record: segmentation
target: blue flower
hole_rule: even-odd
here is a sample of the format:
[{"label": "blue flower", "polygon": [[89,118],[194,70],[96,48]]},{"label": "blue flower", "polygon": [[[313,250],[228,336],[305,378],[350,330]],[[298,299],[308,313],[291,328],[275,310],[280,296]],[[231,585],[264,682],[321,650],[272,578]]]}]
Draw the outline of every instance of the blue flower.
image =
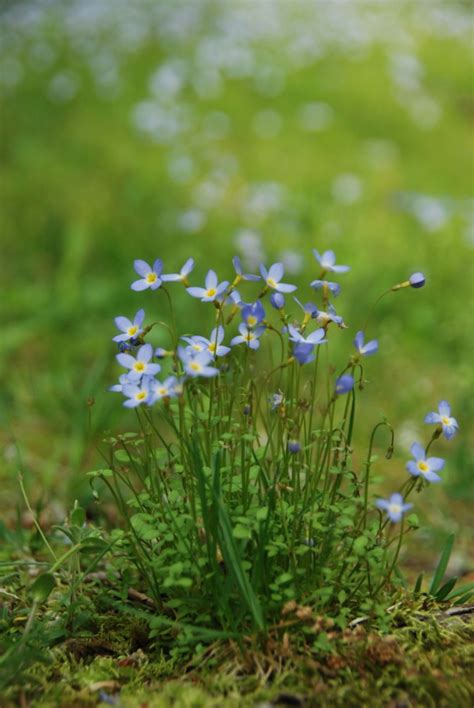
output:
[{"label": "blue flower", "polygon": [[414,506],[410,503],[404,503],[402,495],[398,493],[394,493],[387,499],[377,499],[376,504],[377,508],[386,511],[390,520],[395,523],[400,521],[404,513]]},{"label": "blue flower", "polygon": [[135,338],[140,335],[143,331],[141,326],[145,317],[145,313],[143,309],[140,309],[135,315],[134,320],[132,321],[125,317],[120,316],[115,318],[115,323],[118,329],[122,331],[122,334],[119,334],[112,338],[114,342],[124,342]]},{"label": "blue flower", "polygon": [[210,353],[213,358],[225,356],[230,351],[230,347],[221,345],[225,335],[224,327],[220,326],[212,330],[209,339],[198,335],[191,337],[181,337],[191,345],[188,349],[194,354],[206,351]]},{"label": "blue flower", "polygon": [[272,395],[269,399],[271,410],[275,410],[281,406],[282,405],[283,405],[285,400],[284,395],[281,391],[277,391],[279,392],[272,394]]},{"label": "blue flower", "polygon": [[345,324],[342,317],[337,315],[335,308],[331,305],[329,305],[327,311],[318,310],[316,317],[317,322],[324,327],[328,326],[329,322],[333,322],[338,326],[344,328]]},{"label": "blue flower", "polygon": [[258,281],[262,278],[259,275],[247,274],[244,273],[240,259],[238,256],[233,256],[233,265],[239,280],[254,281]]},{"label": "blue flower", "polygon": [[251,328],[259,325],[264,320],[265,316],[265,310],[261,302],[259,300],[255,302],[250,304],[246,304],[242,307],[241,314],[243,320],[246,325]]},{"label": "blue flower", "polygon": [[342,287],[337,283],[331,282],[324,280],[318,280],[318,279],[311,282],[310,285],[316,290],[326,290],[332,293],[336,297],[339,293]]},{"label": "blue flower", "polygon": [[284,309],[285,305],[285,300],[284,296],[280,293],[278,292],[274,292],[270,297],[270,302],[273,307],[278,310]]},{"label": "blue flower", "polygon": [[314,361],[315,357],[314,352],[315,345],[311,343],[302,341],[304,342],[298,342],[293,345],[293,354],[300,365],[303,365]]},{"label": "blue flower", "polygon": [[415,442],[411,448],[411,453],[415,459],[407,462],[406,467],[409,473],[416,477],[422,475],[428,482],[436,482],[441,481],[441,477],[435,472],[442,470],[445,464],[445,460],[441,458],[435,457],[426,458],[426,454],[423,447],[419,443]]},{"label": "blue flower", "polygon": [[161,369],[160,365],[150,363],[153,355],[153,349],[151,344],[144,344],[137,351],[136,358],[129,354],[121,353],[116,356],[117,361],[123,366],[129,370],[128,376],[129,380],[134,382],[137,381],[144,376],[153,376],[158,373]]},{"label": "blue flower", "polygon": [[414,288],[420,288],[424,286],[426,281],[424,274],[420,272],[416,272],[411,275],[409,279],[410,286]]},{"label": "blue flower", "polygon": [[343,374],[337,379],[335,388],[335,392],[339,395],[349,393],[353,389],[354,385],[354,379],[351,375],[347,374]]},{"label": "blue flower", "polygon": [[351,267],[344,265],[336,265],[335,262],[336,259],[335,254],[332,250],[327,250],[321,256],[316,249],[313,249],[313,253],[316,259],[320,264],[323,270],[328,272],[341,273],[349,271]]},{"label": "blue flower", "polygon": [[153,265],[153,268],[146,262],[142,260],[134,260],[134,268],[137,274],[142,277],[132,283],[131,288],[136,291],[141,291],[149,288],[155,290],[161,286],[162,282],[160,277],[163,266],[162,259],[156,259]]},{"label": "blue flower", "polygon": [[209,270],[206,276],[204,288],[196,287],[188,287],[187,292],[193,297],[199,298],[203,302],[213,302],[225,291],[229,283],[226,280],[219,284],[217,275],[213,270]]},{"label": "blue flower", "polygon": [[305,336],[298,331],[293,325],[289,324],[288,327],[289,338],[292,342],[309,344],[313,345],[318,345],[323,343],[328,340],[324,339],[325,332],[323,328],[319,328],[305,337]]},{"label": "blue flower", "polygon": [[281,293],[289,293],[296,290],[297,286],[280,282],[284,274],[284,267],[282,263],[276,263],[272,265],[268,271],[263,265],[260,265],[260,271],[263,279],[268,287]]},{"label": "blue flower", "polygon": [[354,341],[354,345],[361,356],[367,356],[376,353],[378,350],[378,340],[372,340],[364,344],[364,335],[363,331],[358,331],[355,337]]},{"label": "blue flower", "polygon": [[186,285],[188,281],[187,276],[192,272],[195,263],[193,258],[189,258],[178,273],[170,274],[165,274],[160,277],[163,282],[182,282]]},{"label": "blue flower", "polygon": [[123,393],[127,398],[129,400],[124,401],[123,405],[128,408],[133,408],[145,403],[149,403],[150,399],[150,391],[148,378],[145,378],[139,385],[135,384],[123,385]]},{"label": "blue flower", "polygon": [[440,401],[438,409],[438,413],[432,412],[425,416],[424,423],[433,424],[437,423],[441,424],[443,433],[448,440],[455,436],[459,428],[457,420],[451,416],[451,409],[449,403],[446,401]]},{"label": "blue flower", "polygon": [[245,323],[241,323],[238,328],[240,334],[234,337],[230,342],[231,346],[234,346],[241,343],[245,343],[250,348],[254,350],[258,349],[260,345],[260,338],[265,330],[265,326],[258,326],[254,328],[248,327]]},{"label": "blue flower", "polygon": [[149,387],[150,397],[150,405],[161,399],[175,397],[181,394],[181,388],[177,378],[174,376],[168,376],[163,382],[153,379],[150,383]]},{"label": "blue flower", "polygon": [[131,382],[127,374],[126,375],[125,373],[120,375],[118,383],[111,386],[107,389],[111,392],[118,392],[122,393],[123,391],[124,386],[130,384]]},{"label": "blue flower", "polygon": [[306,315],[313,319],[317,317],[318,313],[318,309],[316,305],[312,302],[308,302],[304,304],[295,296],[293,297],[295,301],[301,308]]},{"label": "blue flower", "polygon": [[301,450],[301,445],[299,441],[297,440],[292,439],[288,441],[288,451],[292,454],[296,454],[300,452]]},{"label": "blue flower", "polygon": [[192,356],[181,348],[179,348],[178,353],[182,362],[185,373],[189,376],[194,378],[200,376],[208,378],[218,375],[219,371],[217,368],[209,365],[212,360],[212,355],[206,351],[198,353],[196,356]]}]

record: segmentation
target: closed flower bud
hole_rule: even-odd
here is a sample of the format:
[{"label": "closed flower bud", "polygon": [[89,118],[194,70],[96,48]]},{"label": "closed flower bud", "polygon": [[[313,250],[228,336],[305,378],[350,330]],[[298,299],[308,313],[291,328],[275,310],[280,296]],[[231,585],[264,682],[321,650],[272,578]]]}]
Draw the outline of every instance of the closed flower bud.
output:
[{"label": "closed flower bud", "polygon": [[417,273],[412,274],[409,279],[410,286],[414,288],[420,288],[424,286],[426,281],[424,274],[420,272],[415,272]]}]

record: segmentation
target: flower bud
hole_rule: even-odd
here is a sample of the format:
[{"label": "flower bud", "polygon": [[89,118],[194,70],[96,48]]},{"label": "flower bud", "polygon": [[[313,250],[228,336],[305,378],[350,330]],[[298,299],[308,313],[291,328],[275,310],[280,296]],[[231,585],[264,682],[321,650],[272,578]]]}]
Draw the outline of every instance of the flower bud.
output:
[{"label": "flower bud", "polygon": [[411,275],[409,279],[410,286],[414,288],[420,288],[424,286],[426,281],[424,274],[420,272],[416,272]]}]

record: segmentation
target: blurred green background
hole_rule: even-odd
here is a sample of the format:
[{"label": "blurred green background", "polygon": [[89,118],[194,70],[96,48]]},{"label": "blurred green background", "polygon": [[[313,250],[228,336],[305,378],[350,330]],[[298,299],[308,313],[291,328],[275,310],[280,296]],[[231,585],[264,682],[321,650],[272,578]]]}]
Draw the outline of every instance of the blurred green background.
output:
[{"label": "blurred green background", "polygon": [[[88,494],[83,473],[98,463],[95,444],[107,430],[134,426],[134,419],[106,389],[116,378],[113,317],[145,308],[149,320],[168,316],[163,298],[131,292],[133,258],[164,258],[165,271],[173,272],[191,255],[198,261],[192,280],[197,284],[210,266],[223,278],[231,276],[231,256],[238,252],[248,267],[283,259],[289,281],[297,279],[302,300],[312,299],[307,283],[319,274],[310,248],[334,248],[340,262],[352,265],[336,305],[351,329],[338,334],[333,352],[342,363],[371,303],[382,291],[420,269],[428,276],[425,289],[400,292],[380,302],[370,333],[380,339],[380,354],[370,360],[359,438],[385,413],[400,429],[396,459],[379,465],[378,474],[398,485],[411,441],[427,439],[422,417],[443,398],[449,399],[462,430],[452,443],[440,442],[437,454],[448,458],[443,484],[429,489],[420,504],[426,525],[418,544],[429,555],[436,551],[436,537],[457,530],[461,567],[474,538],[468,510],[474,496],[472,478],[473,182],[472,6],[466,2],[277,2],[256,2],[59,0],[55,2],[2,2],[0,13],[1,173],[1,368],[0,419],[2,510],[10,520],[21,503],[15,474],[21,464],[32,496],[61,512],[75,497]],[[209,312],[176,287],[176,300],[182,331],[209,329]]]}]

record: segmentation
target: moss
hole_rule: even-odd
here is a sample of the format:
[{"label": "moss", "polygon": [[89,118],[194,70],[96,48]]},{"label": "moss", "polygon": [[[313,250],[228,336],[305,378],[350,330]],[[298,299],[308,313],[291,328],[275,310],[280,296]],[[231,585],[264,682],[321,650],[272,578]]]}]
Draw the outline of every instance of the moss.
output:
[{"label": "moss", "polygon": [[135,625],[136,637],[127,621],[118,626],[117,618],[107,619],[95,637],[67,643],[51,652],[54,660],[49,666],[37,664],[32,666],[21,686],[9,690],[2,705],[12,706],[25,699],[38,708],[106,705],[106,701],[120,701],[121,706],[132,708],[145,705],[149,708],[190,708],[226,706],[238,708],[268,701],[278,705],[330,706],[428,706],[461,708],[471,706],[474,696],[471,679],[474,667],[474,623],[463,618],[447,618],[434,608],[423,611],[411,609],[409,613],[400,609],[394,618],[392,633],[387,635],[365,629],[364,624],[344,632],[327,627],[321,643],[321,623],[312,626],[301,623],[288,632],[277,628],[269,638],[264,650],[247,649],[243,655],[231,642],[219,642],[186,657],[172,658],[144,643],[144,648],[136,648],[137,637],[144,637],[143,628]]}]

